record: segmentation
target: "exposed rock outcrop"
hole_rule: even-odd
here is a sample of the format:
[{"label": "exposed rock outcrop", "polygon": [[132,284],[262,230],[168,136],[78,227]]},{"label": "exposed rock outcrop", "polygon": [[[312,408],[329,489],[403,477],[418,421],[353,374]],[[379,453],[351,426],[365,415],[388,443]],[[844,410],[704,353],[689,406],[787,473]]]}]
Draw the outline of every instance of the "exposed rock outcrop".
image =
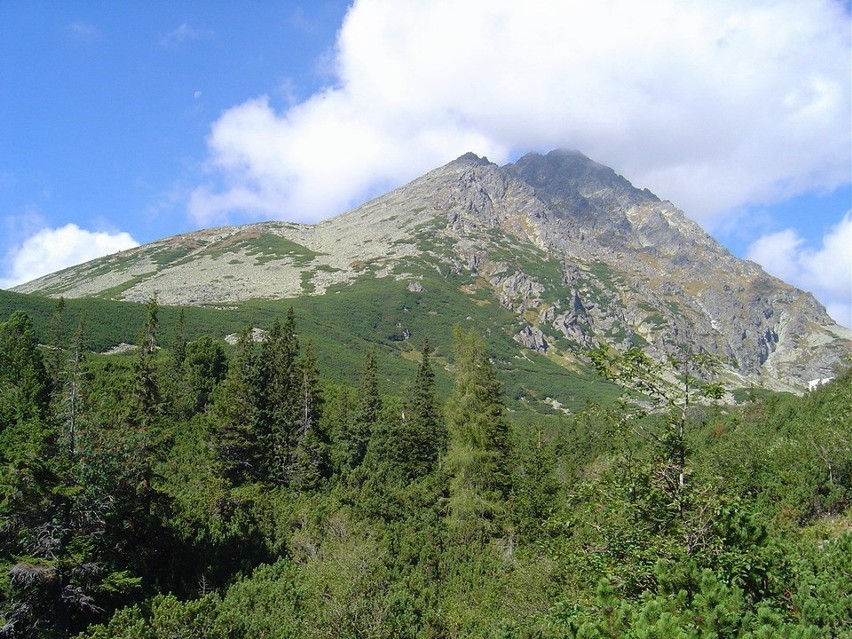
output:
[{"label": "exposed rock outcrop", "polygon": [[546,353],[549,346],[542,331],[537,327],[530,325],[526,325],[519,333],[514,336],[514,340],[518,342],[527,348],[542,353]]}]

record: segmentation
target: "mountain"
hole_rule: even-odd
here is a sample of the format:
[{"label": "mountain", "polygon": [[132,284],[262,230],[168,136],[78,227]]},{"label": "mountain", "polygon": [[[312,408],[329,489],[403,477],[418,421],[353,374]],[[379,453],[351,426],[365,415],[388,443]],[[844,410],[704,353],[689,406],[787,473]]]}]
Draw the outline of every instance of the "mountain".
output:
[{"label": "mountain", "polygon": [[814,297],[766,274],[757,264],[734,257],[673,205],[576,151],[557,150],[544,155],[533,153],[502,167],[470,153],[348,213],[314,225],[274,222],[225,227],[175,236],[69,268],[17,287],[14,291],[67,298],[91,297],[142,302],[156,293],[161,304],[232,308],[247,300],[329,295],[382,278],[420,301],[404,307],[398,323],[400,339],[415,338],[405,324],[417,314],[438,314],[430,304],[430,287],[448,287],[465,295],[466,305],[457,309],[459,323],[468,317],[465,310],[495,301],[515,316],[509,330],[522,357],[533,357],[529,349],[567,369],[575,368],[586,350],[606,341],[620,347],[641,346],[660,361],[684,348],[702,349],[725,359],[727,376],[737,385],[801,391],[807,380],[831,376],[833,365],[852,350],[852,332],[834,323]]}]

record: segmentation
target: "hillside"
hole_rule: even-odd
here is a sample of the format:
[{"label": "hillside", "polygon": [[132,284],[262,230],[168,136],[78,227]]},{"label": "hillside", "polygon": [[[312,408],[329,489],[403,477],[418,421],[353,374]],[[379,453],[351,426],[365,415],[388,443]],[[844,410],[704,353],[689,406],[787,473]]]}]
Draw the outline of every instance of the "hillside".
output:
[{"label": "hillside", "polygon": [[[470,153],[350,212],[315,225],[269,222],[207,230],[168,238],[52,274],[18,287],[15,291],[57,297],[147,301],[155,292],[162,304],[234,309],[251,300],[276,300],[310,296],[321,299],[380,280],[408,302],[392,314],[400,341],[421,339],[413,327],[437,311],[436,287],[443,289],[438,298],[463,294],[447,312],[455,323],[477,316],[475,308],[495,302],[513,318],[498,329],[517,344],[517,357],[545,358],[565,370],[576,370],[586,350],[600,343],[641,347],[661,361],[684,348],[707,351],[725,360],[729,383],[743,388],[753,385],[800,392],[808,380],[832,375],[832,366],[852,349],[851,332],[835,324],[814,297],[765,274],[756,264],[735,258],[674,206],[577,152],[557,150],[546,155],[530,154],[502,168]],[[371,312],[368,307],[355,306],[348,318]]]}]

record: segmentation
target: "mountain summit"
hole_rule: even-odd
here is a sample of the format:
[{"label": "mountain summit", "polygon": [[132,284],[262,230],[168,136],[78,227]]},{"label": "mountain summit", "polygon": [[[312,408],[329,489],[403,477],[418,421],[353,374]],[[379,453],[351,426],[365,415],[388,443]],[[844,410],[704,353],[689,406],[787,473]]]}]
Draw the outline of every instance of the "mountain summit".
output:
[{"label": "mountain summit", "polygon": [[425,274],[436,274],[476,303],[484,295],[493,296],[517,317],[515,340],[520,347],[566,362],[599,343],[642,347],[660,360],[684,347],[708,351],[730,361],[729,372],[745,383],[790,390],[800,389],[806,380],[830,376],[832,365],[852,349],[852,333],[834,322],[814,297],[766,274],[757,264],[734,257],[673,205],[576,151],[558,150],[544,155],[533,153],[502,167],[469,153],[343,215],[314,225],[272,222],[218,228],[171,237],[58,272],[15,288],[17,292],[144,301],[156,293],[161,303],[222,306],[257,298],[279,299],[324,294],[339,286],[356,286],[365,278],[392,278],[403,287],[429,295],[421,283]]}]

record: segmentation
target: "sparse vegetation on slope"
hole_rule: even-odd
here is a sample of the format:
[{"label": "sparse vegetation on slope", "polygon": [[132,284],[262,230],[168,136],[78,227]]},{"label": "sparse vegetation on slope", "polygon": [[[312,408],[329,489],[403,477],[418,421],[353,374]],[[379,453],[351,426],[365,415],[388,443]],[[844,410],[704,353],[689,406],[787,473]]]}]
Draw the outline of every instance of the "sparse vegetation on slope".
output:
[{"label": "sparse vegetation on slope", "polygon": [[18,288],[22,291],[72,298],[95,297],[143,302],[156,293],[163,304],[226,308],[256,300],[294,299],[307,295],[329,298],[349,287],[374,290],[367,280],[390,278],[412,283],[436,274],[462,294],[452,309],[456,323],[498,304],[514,316],[515,357],[544,358],[571,371],[577,354],[606,342],[624,349],[639,346],[663,363],[685,344],[721,357],[730,378],[742,385],[797,392],[811,379],[822,378],[852,346],[850,332],[834,324],[813,297],[765,274],[755,264],[735,258],[674,207],[579,153],[556,150],[546,155],[530,154],[502,168],[470,153],[350,212],[315,225],[269,222],[207,230],[166,239],[59,272]]}]

